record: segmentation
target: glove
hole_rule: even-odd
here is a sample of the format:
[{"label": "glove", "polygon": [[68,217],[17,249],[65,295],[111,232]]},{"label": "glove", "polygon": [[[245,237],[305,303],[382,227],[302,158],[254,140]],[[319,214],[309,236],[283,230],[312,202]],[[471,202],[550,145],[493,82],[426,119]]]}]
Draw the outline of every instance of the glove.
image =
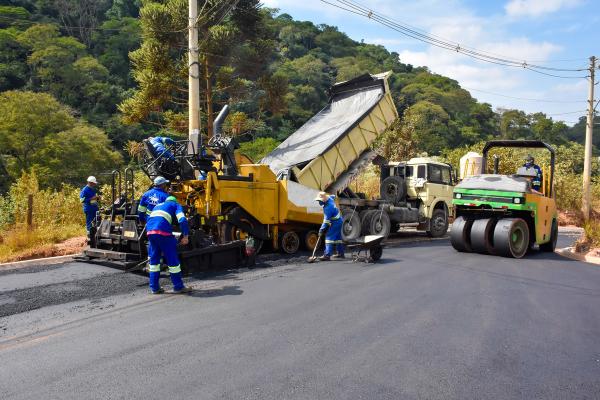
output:
[{"label": "glove", "polygon": [[324,230],[319,230],[319,237],[324,237],[326,233]]}]

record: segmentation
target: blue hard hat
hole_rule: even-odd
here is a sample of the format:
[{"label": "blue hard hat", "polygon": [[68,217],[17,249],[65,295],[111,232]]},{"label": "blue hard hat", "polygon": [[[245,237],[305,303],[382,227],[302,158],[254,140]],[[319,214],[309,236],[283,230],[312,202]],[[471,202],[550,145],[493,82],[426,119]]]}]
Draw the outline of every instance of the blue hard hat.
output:
[{"label": "blue hard hat", "polygon": [[169,180],[168,180],[161,176],[159,176],[154,179],[154,186],[158,186],[164,184],[169,183]]}]

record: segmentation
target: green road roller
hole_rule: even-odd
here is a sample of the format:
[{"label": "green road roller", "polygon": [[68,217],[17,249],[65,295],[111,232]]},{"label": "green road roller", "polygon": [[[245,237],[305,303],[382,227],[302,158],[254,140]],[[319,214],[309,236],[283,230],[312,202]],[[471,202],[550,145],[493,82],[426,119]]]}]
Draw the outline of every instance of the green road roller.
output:
[{"label": "green road roller", "polygon": [[[533,140],[494,140],[486,143],[484,147],[481,174],[465,178],[454,188],[453,197],[456,218],[451,229],[451,244],[459,252],[473,252],[508,257],[521,258],[537,245],[542,252],[553,252],[556,246],[558,231],[558,222],[553,183],[555,164],[555,151],[551,146],[541,141]],[[486,173],[489,153],[492,148],[516,148],[546,150],[550,153],[549,167],[529,167],[525,165],[517,169],[513,175],[499,174],[500,157],[494,156],[494,170],[492,174]]]}]

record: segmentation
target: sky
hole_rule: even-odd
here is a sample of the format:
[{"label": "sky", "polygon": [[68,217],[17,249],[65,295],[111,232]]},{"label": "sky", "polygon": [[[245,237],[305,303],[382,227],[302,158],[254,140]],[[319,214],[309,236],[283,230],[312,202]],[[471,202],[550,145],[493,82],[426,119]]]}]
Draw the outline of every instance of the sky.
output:
[{"label": "sky", "polygon": [[[600,57],[600,0],[352,0],[399,23],[417,28],[427,34],[471,48],[495,54],[505,58],[525,61],[530,64],[569,69],[588,68],[590,56]],[[521,109],[529,113],[541,111],[556,120],[563,120],[570,126],[585,114],[589,80],[582,78],[573,79],[546,76],[521,68],[507,67],[484,62],[413,39],[365,17],[353,14],[317,0],[261,0],[265,6],[277,8],[283,13],[288,13],[296,20],[304,20],[336,26],[355,40],[384,45],[389,51],[398,52],[401,62],[428,67],[431,71],[455,79],[479,101],[490,103],[495,108]],[[549,72],[565,76],[587,76],[590,72]]]}]

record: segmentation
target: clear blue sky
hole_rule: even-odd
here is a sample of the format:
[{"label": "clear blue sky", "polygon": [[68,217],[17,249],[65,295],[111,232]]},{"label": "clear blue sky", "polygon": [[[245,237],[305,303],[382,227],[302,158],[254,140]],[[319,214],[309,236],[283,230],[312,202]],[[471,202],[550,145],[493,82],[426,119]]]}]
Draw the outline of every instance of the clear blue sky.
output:
[{"label": "clear blue sky", "polygon": [[[600,0],[355,0],[356,2],[392,19],[418,28],[427,33],[473,48],[515,59],[558,68],[583,68],[588,66],[590,55],[600,56]],[[563,120],[570,125],[585,113],[589,83],[584,79],[564,79],[540,75],[527,70],[490,64],[417,41],[369,19],[352,14],[317,0],[263,0],[265,6],[278,8],[298,20],[310,20],[316,24],[323,23],[336,26],[355,40],[384,45],[388,50],[399,52],[401,62],[428,67],[433,71],[455,79],[477,99],[491,104],[495,108],[517,108],[530,112],[543,111],[556,120]],[[548,102],[514,99],[499,95],[532,99],[544,99]],[[587,73],[555,72],[564,75],[583,75]]]}]

